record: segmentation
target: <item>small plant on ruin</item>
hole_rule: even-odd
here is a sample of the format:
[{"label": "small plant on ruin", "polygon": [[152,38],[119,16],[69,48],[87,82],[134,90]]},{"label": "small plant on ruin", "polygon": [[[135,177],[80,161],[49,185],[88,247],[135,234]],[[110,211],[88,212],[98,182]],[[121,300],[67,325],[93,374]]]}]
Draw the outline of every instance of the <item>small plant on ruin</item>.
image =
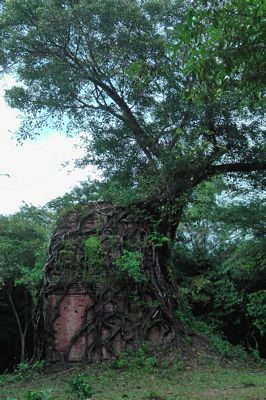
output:
[{"label": "small plant on ruin", "polygon": [[142,270],[141,271],[141,266],[143,258],[143,254],[137,251],[130,251],[126,249],[123,249],[121,255],[115,260],[115,264],[118,268],[119,269],[119,273],[126,273],[133,281],[137,283],[141,283],[145,281],[145,276]]},{"label": "small plant on ruin", "polygon": [[93,267],[100,267],[102,264],[103,260],[100,244],[100,239],[96,236],[92,236],[85,240],[85,257],[87,265]]},{"label": "small plant on ruin", "polygon": [[86,239],[84,244],[85,246],[85,267],[83,276],[87,280],[88,278],[91,282],[95,280],[98,282],[105,281],[105,265],[104,254],[101,248],[100,240],[97,236],[93,236]]}]

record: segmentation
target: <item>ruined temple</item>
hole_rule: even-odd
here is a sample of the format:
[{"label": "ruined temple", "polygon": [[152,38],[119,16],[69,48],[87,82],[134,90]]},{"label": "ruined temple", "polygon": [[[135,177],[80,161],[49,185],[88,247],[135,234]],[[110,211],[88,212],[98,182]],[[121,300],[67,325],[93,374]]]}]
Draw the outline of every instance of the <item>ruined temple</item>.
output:
[{"label": "ruined temple", "polygon": [[152,346],[169,343],[175,339],[177,326],[174,320],[172,307],[173,301],[169,302],[169,293],[173,293],[172,289],[163,277],[159,254],[161,246],[154,242],[153,228],[141,214],[105,203],[96,203],[84,208],[80,211],[71,212],[60,218],[50,244],[49,257],[45,267],[44,281],[41,294],[43,324],[38,329],[39,344],[36,348],[42,349],[48,362],[97,362],[117,357],[121,351],[130,346],[137,348],[143,340],[149,341]]}]

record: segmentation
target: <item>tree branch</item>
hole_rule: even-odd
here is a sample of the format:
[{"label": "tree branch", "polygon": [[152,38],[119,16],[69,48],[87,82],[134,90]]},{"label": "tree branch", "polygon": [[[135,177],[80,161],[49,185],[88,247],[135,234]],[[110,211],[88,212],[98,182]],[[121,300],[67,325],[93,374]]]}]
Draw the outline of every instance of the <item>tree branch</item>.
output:
[{"label": "tree branch", "polygon": [[236,163],[230,164],[212,165],[212,166],[208,168],[207,172],[208,176],[215,175],[223,173],[238,172],[244,172],[244,173],[248,172],[257,171],[261,171],[266,170],[266,162],[254,162],[250,163]]},{"label": "tree branch", "polygon": [[137,143],[145,154],[149,161],[153,164],[156,162],[152,156],[159,157],[160,153],[160,149],[155,142],[145,131],[141,126],[124,99],[118,94],[113,85],[107,85],[99,75],[94,64],[85,66],[79,58],[66,48],[54,43],[54,46],[62,51],[65,58],[62,58],[62,54],[58,54],[50,50],[53,56],[55,56],[67,63],[72,67],[77,67],[84,71],[88,80],[95,85],[95,87],[102,89],[105,94],[118,106],[121,111],[122,115],[120,115],[114,111],[110,106],[105,110],[108,112],[112,111],[111,114],[117,117],[119,115],[119,119],[124,121],[124,122],[131,130]]}]

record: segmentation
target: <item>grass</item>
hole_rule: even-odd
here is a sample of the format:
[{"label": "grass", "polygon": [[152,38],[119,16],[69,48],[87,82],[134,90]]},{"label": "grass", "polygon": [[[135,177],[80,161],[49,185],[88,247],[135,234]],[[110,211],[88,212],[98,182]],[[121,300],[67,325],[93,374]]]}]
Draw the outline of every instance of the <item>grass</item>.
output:
[{"label": "grass", "polygon": [[[249,365],[233,362],[225,364],[211,359],[201,357],[197,365],[187,365],[183,362],[177,361],[157,367],[150,366],[143,369],[139,366],[116,369],[110,365],[88,366],[78,369],[54,373],[48,372],[44,373],[28,372],[24,375],[19,375],[19,379],[15,374],[4,375],[0,381],[0,399],[24,400],[28,398],[33,398],[37,400],[78,400],[82,398],[78,392],[71,392],[71,383],[78,375],[85,379],[92,388],[93,395],[87,399],[100,400],[200,400],[206,399],[215,400],[223,399],[236,400],[266,400],[266,377],[265,370]],[[44,397],[29,397],[30,390],[37,393],[44,392]]]}]

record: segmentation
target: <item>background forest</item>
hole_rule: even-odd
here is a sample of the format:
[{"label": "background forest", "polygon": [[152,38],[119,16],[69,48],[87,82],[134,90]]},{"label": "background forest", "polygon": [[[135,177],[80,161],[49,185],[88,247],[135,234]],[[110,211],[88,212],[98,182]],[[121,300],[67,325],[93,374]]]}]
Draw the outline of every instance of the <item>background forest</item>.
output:
[{"label": "background forest", "polygon": [[[13,73],[18,83],[5,94],[9,105],[20,110],[25,117],[17,134],[20,141],[42,134],[48,126],[73,134],[83,132],[83,146],[87,154],[76,164],[82,168],[92,163],[102,171],[102,180],[98,182],[84,182],[62,197],[54,199],[41,208],[25,204],[17,214],[0,218],[0,313],[1,321],[0,332],[1,370],[32,357],[32,313],[37,301],[48,244],[57,220],[71,210],[93,201],[107,201],[123,207],[134,207],[144,212],[159,236],[165,240],[159,252],[159,286],[168,288],[165,293],[175,320],[187,329],[215,336],[217,349],[228,357],[233,350],[225,339],[235,345],[241,345],[254,354],[265,357],[266,333],[265,199],[263,192],[265,181],[265,70],[266,6],[264,1],[247,0],[206,2],[168,1],[132,1],[122,0],[94,1],[50,0],[0,1],[0,64],[3,74]],[[177,285],[178,306],[174,303],[172,292]]]}]

